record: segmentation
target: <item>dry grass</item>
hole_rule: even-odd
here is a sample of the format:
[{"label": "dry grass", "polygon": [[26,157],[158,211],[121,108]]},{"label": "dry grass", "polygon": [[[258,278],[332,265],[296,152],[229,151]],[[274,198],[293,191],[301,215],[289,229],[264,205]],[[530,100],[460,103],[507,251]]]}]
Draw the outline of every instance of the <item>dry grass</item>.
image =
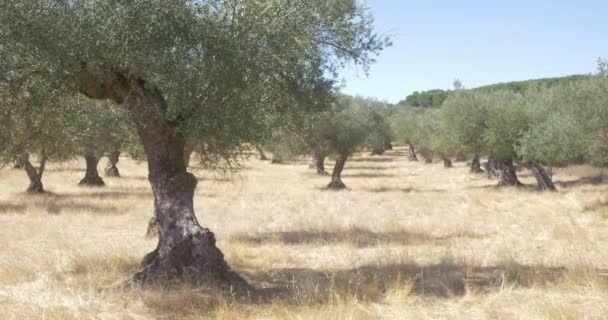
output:
[{"label": "dry grass", "polygon": [[[44,184],[53,194],[33,197],[22,194],[28,182],[22,171],[3,169],[0,176],[0,319],[421,319],[608,319],[608,187],[598,179],[587,179],[600,173],[584,166],[555,171],[560,193],[542,194],[529,190],[498,190],[483,176],[470,175],[463,162],[448,171],[438,164],[411,163],[399,149],[381,157],[361,156],[348,163],[343,179],[351,191],[335,192],[321,190],[329,179],[315,176],[304,161],[281,166],[259,161],[248,162],[241,179],[227,183],[199,170],[200,181],[195,200],[199,220],[217,233],[218,243],[230,264],[260,289],[254,298],[243,300],[188,288],[167,292],[125,288],[119,285],[133,273],[144,254],[155,247],[155,241],[143,237],[152,210],[152,200],[144,166],[123,158],[119,165],[124,178],[107,180],[106,189],[83,189],[76,186],[83,171],[81,161],[50,167]],[[522,171],[523,180],[532,185],[533,178]]]}]

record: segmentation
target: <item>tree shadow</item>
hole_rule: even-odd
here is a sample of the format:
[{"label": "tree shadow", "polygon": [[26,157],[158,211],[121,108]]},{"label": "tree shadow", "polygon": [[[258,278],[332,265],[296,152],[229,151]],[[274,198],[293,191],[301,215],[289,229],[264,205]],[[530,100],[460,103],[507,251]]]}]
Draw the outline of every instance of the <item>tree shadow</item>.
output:
[{"label": "tree shadow", "polygon": [[232,240],[246,242],[260,245],[279,242],[288,245],[296,245],[314,243],[320,243],[324,244],[333,243],[350,243],[359,247],[370,247],[382,244],[397,244],[412,245],[432,242],[443,243],[447,244],[448,240],[460,238],[480,239],[486,236],[470,232],[463,232],[450,234],[442,236],[434,236],[427,233],[406,231],[377,232],[361,228],[351,228],[349,229],[343,229],[327,231],[321,230],[303,230],[276,232],[268,232],[252,234],[243,234],[234,236],[230,238]]},{"label": "tree shadow", "polygon": [[354,166],[347,166],[348,170],[372,170],[376,171],[389,170],[397,169],[399,167],[395,166],[382,166],[384,167],[376,166],[363,165],[361,166],[356,165]]},{"label": "tree shadow", "polygon": [[27,207],[24,205],[18,205],[6,203],[0,203],[0,214],[6,214],[11,213],[20,214],[24,214]]},{"label": "tree shadow", "polygon": [[464,295],[467,291],[486,293],[504,286],[519,287],[530,287],[545,286],[562,280],[567,270],[563,268],[552,268],[514,264],[508,264],[491,267],[478,267],[464,266],[451,263],[441,263],[433,265],[425,266],[414,264],[397,264],[365,266],[347,270],[279,269],[273,269],[262,272],[242,273],[258,289],[254,296],[263,301],[276,301],[298,303],[325,303],[337,295],[344,297],[355,297],[361,301],[378,301],[392,289],[409,286],[409,294],[439,298],[447,298]]},{"label": "tree shadow", "polygon": [[97,192],[90,192],[74,194],[64,194],[56,196],[59,199],[67,199],[65,200],[74,199],[98,199],[102,200],[107,199],[115,199],[140,198],[152,198],[153,196],[152,191],[99,191]]},{"label": "tree shadow", "polygon": [[377,178],[390,177],[394,177],[396,176],[392,174],[374,173],[356,172],[358,173],[346,173],[342,174],[343,179],[344,178]]},{"label": "tree shadow", "polygon": [[554,184],[562,188],[569,188],[581,186],[586,185],[600,185],[608,183],[608,179],[607,179],[603,177],[605,176],[602,175],[598,176],[593,176],[580,178],[575,180],[561,181],[555,181]]},{"label": "tree shadow", "polygon": [[366,188],[362,189],[367,192],[376,193],[396,192],[411,193],[445,193],[449,191],[445,189],[420,189],[408,187],[402,188],[381,186],[381,187]]},{"label": "tree shadow", "polygon": [[391,162],[395,159],[388,157],[356,157],[358,158],[354,158],[347,160],[350,162],[379,162],[383,163],[387,162]]}]

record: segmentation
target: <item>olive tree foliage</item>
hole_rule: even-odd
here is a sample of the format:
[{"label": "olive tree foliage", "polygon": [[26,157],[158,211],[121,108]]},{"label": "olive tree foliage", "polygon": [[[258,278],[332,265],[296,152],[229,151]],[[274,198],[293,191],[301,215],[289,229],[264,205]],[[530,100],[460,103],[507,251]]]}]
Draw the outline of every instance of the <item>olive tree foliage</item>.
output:
[{"label": "olive tree foliage", "polygon": [[0,3],[0,56],[9,56],[9,74],[22,78],[34,71],[69,94],[79,92],[91,98],[113,101],[129,112],[146,152],[150,181],[155,198],[154,214],[159,226],[159,241],[156,249],[145,257],[132,282],[138,285],[169,285],[186,278],[195,285],[239,289],[248,287],[245,281],[229,268],[215,242],[214,234],[199,224],[193,209],[193,195],[198,180],[187,171],[184,150],[186,139],[194,142],[197,153],[209,163],[230,162],[240,158],[246,145],[267,136],[269,113],[289,114],[303,105],[286,103],[284,97],[297,97],[300,92],[314,92],[316,88],[325,88],[328,78],[336,78],[340,69],[351,62],[365,70],[389,41],[373,33],[373,20],[366,7],[355,0],[319,0],[303,1],[281,0],[131,0],[73,0],[41,1],[5,0]]},{"label": "olive tree foliage", "polygon": [[[30,181],[27,192],[32,193],[45,193],[42,178],[48,161],[61,161],[71,158],[75,153],[75,149],[64,127],[74,120],[73,110],[65,105],[64,100],[55,94],[56,89],[37,78],[19,79],[22,81],[17,81],[10,75],[6,75],[0,82],[0,128],[0,166],[16,164],[24,169]],[[38,169],[32,163],[33,159],[37,159],[39,163]]]},{"label": "olive tree foliage", "polygon": [[97,166],[101,157],[108,156],[112,169],[118,173],[116,166],[117,158],[121,151],[134,150],[137,146],[130,146],[135,143],[133,137],[137,135],[126,110],[103,100],[94,100],[83,97],[77,96],[69,100],[75,113],[73,121],[69,123],[66,129],[70,138],[77,149],[78,154],[84,157],[86,162],[85,177],[80,181],[80,185],[91,186],[104,186],[103,179],[98,175]]},{"label": "olive tree foliage", "polygon": [[546,112],[545,116],[522,137],[518,150],[521,157],[526,160],[537,160],[552,166],[561,166],[586,163],[599,166],[606,166],[608,162],[608,111],[606,107],[608,103],[608,77],[599,74],[599,76],[581,81],[562,85],[538,94],[546,106],[542,109]]}]

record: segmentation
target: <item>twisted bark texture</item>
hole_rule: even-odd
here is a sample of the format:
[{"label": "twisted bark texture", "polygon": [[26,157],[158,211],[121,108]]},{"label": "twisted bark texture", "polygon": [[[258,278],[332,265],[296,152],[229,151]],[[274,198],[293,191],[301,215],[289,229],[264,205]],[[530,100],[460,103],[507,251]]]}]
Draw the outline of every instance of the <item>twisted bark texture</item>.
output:
[{"label": "twisted bark texture", "polygon": [[348,156],[346,155],[340,155],[336,160],[336,162],[333,169],[331,181],[326,188],[334,190],[339,190],[346,189],[346,185],[343,182],[341,178],[341,174],[345,166]]},{"label": "twisted bark texture", "polygon": [[518,179],[514,165],[512,159],[507,159],[505,160],[496,160],[497,167],[499,174],[499,180],[498,187],[504,187],[511,186],[515,187],[524,186]]},{"label": "twisted bark texture", "polygon": [[79,183],[80,186],[85,186],[94,187],[105,186],[103,179],[99,176],[97,168],[100,159],[93,155],[85,155],[86,167],[85,176]]},{"label": "twisted bark texture", "polygon": [[443,156],[443,160],[444,168],[452,168],[453,166],[452,160],[448,158],[444,157]]},{"label": "twisted bark texture", "polygon": [[314,167],[316,170],[317,174],[321,176],[325,176],[329,174],[325,171],[325,160],[326,156],[322,154],[318,153],[315,153],[313,157]]},{"label": "twisted bark texture", "polygon": [[156,249],[145,256],[138,270],[131,281],[134,285],[170,287],[185,281],[197,286],[244,292],[252,289],[244,279],[230,269],[216,243],[215,236],[210,230],[200,225],[195,215],[193,207],[193,197],[197,182],[196,177],[187,171],[185,156],[185,139],[175,123],[166,121],[163,112],[168,107],[161,92],[141,79],[131,78],[119,72],[113,71],[106,75],[104,81],[100,83],[83,72],[79,83],[81,92],[92,98],[105,99],[112,99],[118,103],[123,104],[130,110],[147,156],[148,163],[149,179],[154,196],[154,217],[158,225],[158,241]]},{"label": "twisted bark texture", "polygon": [[23,161],[22,165],[29,179],[30,183],[26,191],[27,193],[32,194],[42,194],[46,192],[43,185],[42,181],[42,177],[44,172],[46,163],[46,159],[42,158],[40,162],[40,166],[38,170],[34,167],[28,159]]},{"label": "twisted bark texture", "polygon": [[108,162],[105,169],[105,173],[106,177],[120,177],[120,173],[117,164],[119,161],[120,152],[118,151],[114,151],[107,155],[108,161]]},{"label": "twisted bark texture", "polygon": [[414,145],[410,144],[408,146],[409,151],[409,155],[408,157],[410,161],[418,161],[418,159]]},{"label": "twisted bark texture", "polygon": [[537,189],[540,191],[556,191],[555,185],[553,184],[551,176],[547,172],[539,162],[535,160],[531,160],[526,163],[526,166],[531,170],[537,181]]},{"label": "twisted bark texture", "polygon": [[480,156],[477,154],[475,154],[473,159],[471,163],[470,170],[471,173],[475,173],[475,174],[479,173],[483,173],[483,171],[481,168],[480,160]]}]

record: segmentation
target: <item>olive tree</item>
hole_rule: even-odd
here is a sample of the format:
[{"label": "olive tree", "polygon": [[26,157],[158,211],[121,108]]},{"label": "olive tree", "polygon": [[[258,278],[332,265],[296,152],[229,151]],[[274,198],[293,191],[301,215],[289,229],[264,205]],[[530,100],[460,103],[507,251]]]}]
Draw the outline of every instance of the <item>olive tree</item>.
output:
[{"label": "olive tree", "polygon": [[[13,74],[2,80],[0,86],[0,128],[0,165],[17,164],[24,169],[29,179],[28,193],[45,193],[42,178],[48,161],[62,161],[70,158],[75,154],[75,150],[65,129],[65,125],[72,122],[74,114],[72,109],[67,107],[54,88],[34,78],[22,79]],[[39,163],[38,169],[32,162],[34,157]]]},{"label": "olive tree", "polygon": [[370,130],[366,112],[352,103],[351,97],[340,96],[334,105],[333,114],[330,119],[322,124],[321,132],[326,140],[329,147],[336,160],[331,177],[331,182],[327,185],[328,189],[338,190],[347,188],[341,178],[341,174],[349,157],[358,149],[364,145],[368,137]]},{"label": "olive tree", "polygon": [[472,159],[470,171],[473,173],[478,173],[483,172],[480,163],[480,154],[482,153],[483,143],[482,134],[487,118],[487,99],[483,93],[479,92],[464,90],[455,90],[447,99],[442,106],[440,117],[442,132],[448,136],[444,139],[450,141],[453,148],[453,152],[460,155],[471,155]]},{"label": "olive tree", "polygon": [[154,195],[154,214],[159,226],[159,240],[156,249],[145,256],[131,283],[141,285],[169,285],[186,278],[195,285],[238,289],[248,287],[245,281],[229,268],[217,246],[214,234],[198,222],[193,209],[193,195],[198,181],[187,169],[184,156],[186,137],[197,142],[197,153],[208,162],[237,159],[249,142],[256,141],[267,128],[264,116],[270,113],[289,113],[292,106],[282,103],[280,97],[297,95],[301,88],[314,87],[336,73],[344,64],[353,62],[365,69],[388,42],[372,32],[372,18],[364,6],[353,0],[272,1],[254,0],[115,1],[108,0],[36,1],[6,0],[0,4],[0,56],[16,57],[13,69],[25,67],[40,70],[45,80],[56,84],[69,92],[78,92],[92,99],[110,100],[128,110],[146,152],[150,182]]},{"label": "olive tree", "polygon": [[113,105],[106,101],[91,100],[85,97],[77,97],[71,101],[76,115],[74,121],[70,122],[66,129],[69,133],[69,137],[78,149],[78,153],[85,158],[86,166],[85,174],[84,178],[80,181],[79,185],[84,186],[101,186],[105,185],[103,179],[99,176],[97,168],[99,161],[102,156],[107,155],[109,159],[109,164],[107,170],[109,176],[119,176],[119,172],[116,165],[119,157],[121,148],[129,142],[129,135],[135,135],[128,121],[128,116],[124,110]]},{"label": "olive tree", "polygon": [[[605,107],[608,103],[608,78],[601,76],[575,82],[563,84],[536,94],[538,99],[543,105],[540,109],[544,116],[521,137],[518,149],[518,153],[524,162],[533,164],[542,163],[553,166],[561,166],[585,163],[601,166],[608,164],[608,150],[606,137],[608,133],[608,112]],[[532,170],[539,181],[539,189],[554,189],[549,176],[543,179],[547,182],[541,183],[544,175],[543,171],[537,172],[533,166]]]}]

